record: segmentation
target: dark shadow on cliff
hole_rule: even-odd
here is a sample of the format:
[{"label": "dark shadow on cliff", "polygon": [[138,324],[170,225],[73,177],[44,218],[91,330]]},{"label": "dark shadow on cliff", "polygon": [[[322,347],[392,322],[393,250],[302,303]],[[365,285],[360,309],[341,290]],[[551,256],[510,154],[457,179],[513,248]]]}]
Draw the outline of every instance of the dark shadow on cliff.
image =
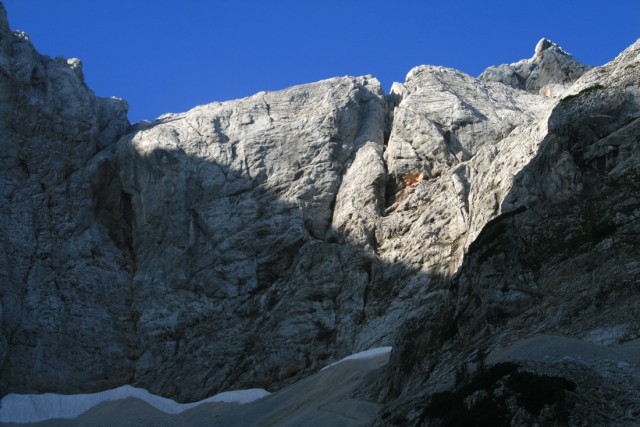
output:
[{"label": "dark shadow on cliff", "polygon": [[[448,284],[448,277],[421,273],[414,266],[384,263],[372,249],[349,243],[349,237],[330,227],[330,221],[319,227],[314,209],[283,201],[283,193],[266,187],[266,174],[249,180],[244,173],[188,155],[181,150],[156,149],[123,161],[122,152],[108,170],[103,167],[96,191],[96,216],[127,260],[124,267],[131,273],[133,298],[129,315],[135,325],[136,336],[131,383],[156,393],[183,401],[194,401],[228,389],[263,387],[272,391],[301,378],[346,355],[373,347],[391,345],[400,323],[428,309],[419,303]],[[425,284],[420,293],[398,297],[408,282]],[[379,182],[380,210],[384,209],[384,182]],[[144,181],[145,190],[131,191],[131,186]],[[213,188],[208,184],[223,176],[220,186]],[[184,195],[171,190],[184,187]],[[128,173],[137,174],[133,179],[123,177]]]},{"label": "dark shadow on cliff", "polygon": [[[471,396],[491,396],[495,388],[517,386],[519,365],[507,367],[511,372],[485,368],[486,358],[491,348],[507,345],[517,338],[541,333],[582,337],[586,325],[608,327],[621,324],[636,325],[640,275],[636,260],[640,258],[640,239],[635,214],[640,208],[640,170],[635,152],[640,135],[637,126],[637,103],[630,97],[621,97],[611,93],[603,95],[601,86],[562,100],[549,118],[549,134],[541,143],[535,157],[515,178],[514,185],[502,206],[503,213],[489,222],[468,249],[461,267],[449,284],[444,305],[450,307],[441,317],[432,313],[405,323],[395,343],[386,378],[381,381],[389,403],[380,413],[379,424],[405,424],[410,410],[421,414],[417,425],[433,419],[451,426],[468,417],[475,423],[483,419],[494,425],[513,420],[514,414],[503,402],[482,398],[470,403]],[[531,376],[531,399],[541,400],[533,406],[523,400],[522,404],[530,422],[566,422],[570,414],[580,420],[585,415],[570,409],[588,404],[589,396],[599,392],[599,385],[582,379],[579,367],[564,366],[555,377]],[[567,394],[563,385],[578,379],[578,393]],[[537,418],[543,405],[549,406],[548,419]],[[618,344],[633,339],[634,334],[618,337]],[[587,112],[577,108],[579,102],[593,109]],[[512,391],[519,403],[525,392]],[[603,401],[603,411],[613,410]],[[597,144],[606,139],[609,145]]]}]

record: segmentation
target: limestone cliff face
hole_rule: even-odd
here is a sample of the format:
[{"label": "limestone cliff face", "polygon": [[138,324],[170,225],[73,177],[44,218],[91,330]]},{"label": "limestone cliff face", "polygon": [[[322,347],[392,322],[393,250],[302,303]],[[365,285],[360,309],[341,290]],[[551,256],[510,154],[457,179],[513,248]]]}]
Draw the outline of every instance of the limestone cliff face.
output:
[{"label": "limestone cliff face", "polygon": [[[425,66],[415,68],[385,97],[379,82],[371,76],[336,78],[223,103],[215,103],[129,127],[124,100],[96,98],[83,82],[80,61],[39,56],[24,34],[11,32],[5,19],[0,20],[0,138],[1,150],[0,271],[0,386],[3,392],[77,392],[133,384],[184,401],[197,400],[225,389],[261,386],[272,390],[307,375],[343,355],[377,346],[394,345],[391,363],[370,393],[388,404],[379,415],[378,423],[446,423],[448,415],[433,409],[445,390],[455,399],[483,402],[487,389],[467,393],[484,366],[517,359],[531,340],[555,334],[588,345],[619,346],[638,338],[637,248],[638,90],[638,43],[610,64],[590,70],[547,39],[540,42],[532,59],[487,70],[478,80],[453,69]],[[555,378],[568,369],[556,392],[585,411],[591,402],[571,393],[569,383],[594,391],[604,373],[600,364],[576,367],[559,356],[550,363],[530,357],[494,380],[504,391],[526,369]],[[553,401],[537,411],[519,402],[517,390],[511,390],[512,403],[496,409],[504,419],[544,422],[562,409]],[[630,364],[607,371],[622,381],[616,388],[637,409],[637,368]],[[580,369],[587,369],[589,380],[579,380]],[[594,424],[608,421],[594,414]]]},{"label": "limestone cliff face", "polygon": [[82,63],[76,59],[50,58],[38,54],[25,34],[9,30],[4,9],[0,7],[0,315],[0,386],[3,392],[58,389],[62,391],[87,390],[129,380],[130,376],[121,367],[131,365],[129,343],[133,341],[134,325],[129,315],[131,288],[126,266],[130,257],[129,236],[126,219],[130,205],[122,190],[113,159],[114,143],[130,127],[126,117],[127,105],[123,100],[96,98],[83,82]]},{"label": "limestone cliff face", "polygon": [[547,39],[543,39],[536,45],[534,56],[529,59],[519,61],[515,63],[489,67],[479,76],[479,80],[500,82],[516,88],[525,90],[547,96],[560,96],[574,81],[591,68],[577,61],[568,53],[556,44]]},{"label": "limestone cliff face", "polygon": [[118,142],[118,162],[125,191],[132,195],[136,268],[132,283],[141,353],[135,364],[135,381],[183,399],[199,398],[214,390],[256,383],[267,387],[320,368],[330,360],[353,349],[371,276],[375,220],[382,212],[378,202],[384,194],[385,174],[383,157],[385,102],[379,82],[370,77],[332,79],[273,93],[263,93],[241,100],[199,107],[184,114],[166,116]]},{"label": "limestone cliff face", "polygon": [[434,297],[427,305],[423,314],[406,322],[396,342],[386,381],[381,381],[391,403],[380,413],[379,424],[459,425],[486,416],[493,423],[560,425],[568,424],[636,424],[640,406],[637,390],[640,386],[639,343],[640,336],[638,283],[640,279],[638,224],[640,216],[637,179],[639,170],[640,112],[639,92],[640,42],[636,42],[611,63],[584,74],[549,110],[543,130],[529,135],[539,139],[528,162],[515,170],[507,195],[499,200],[500,215],[487,222],[467,250],[460,268],[449,282],[433,290]]}]

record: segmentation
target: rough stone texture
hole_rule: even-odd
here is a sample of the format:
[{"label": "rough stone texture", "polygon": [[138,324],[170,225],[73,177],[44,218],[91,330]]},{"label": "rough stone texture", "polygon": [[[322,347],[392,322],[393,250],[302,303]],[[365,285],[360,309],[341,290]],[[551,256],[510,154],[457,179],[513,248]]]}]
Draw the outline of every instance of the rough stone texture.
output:
[{"label": "rough stone texture", "polygon": [[[511,187],[514,173],[529,162],[544,134],[545,126],[540,123],[552,101],[547,98],[510,88],[498,83],[483,83],[455,70],[423,66],[412,70],[409,74],[402,100],[395,109],[393,128],[385,154],[389,174],[386,212],[376,226],[377,253],[379,265],[378,280],[373,283],[365,312],[367,320],[358,338],[364,345],[370,337],[384,336],[393,339],[401,323],[422,313],[439,291],[439,283],[447,280],[459,267],[466,251],[486,222],[500,213],[502,202]],[[453,123],[449,114],[463,119]]]},{"label": "rough stone texture", "polygon": [[532,58],[519,61],[515,63],[489,67],[479,76],[478,80],[500,82],[515,88],[527,90],[547,96],[558,96],[583,74],[591,68],[575,60],[573,56],[548,39],[544,38],[537,44]]},{"label": "rough stone texture", "polygon": [[441,67],[421,66],[410,70],[403,86],[402,100],[394,112],[393,126],[385,156],[389,172],[399,182],[408,174],[422,175],[422,180],[437,177],[452,167],[473,157],[482,146],[494,144],[507,137],[513,129],[536,118],[548,103],[544,98],[498,84],[489,83],[485,84],[462,72]]},{"label": "rough stone texture", "polygon": [[[467,251],[462,266],[449,283],[443,284],[423,314],[406,323],[396,343],[386,383],[387,398],[395,399],[381,413],[378,423],[383,424],[394,418],[403,422],[435,425],[452,420],[456,411],[471,416],[482,408],[493,408],[494,423],[500,420],[517,424],[606,424],[635,425],[640,413],[640,368],[637,350],[640,336],[638,284],[640,280],[638,221],[640,214],[637,182],[640,163],[638,157],[640,103],[638,98],[640,55],[639,41],[608,65],[590,71],[575,83],[549,113],[548,126],[532,160],[514,176],[512,188],[501,204],[502,214],[488,222]],[[556,396],[535,410],[525,405],[526,395],[511,389],[503,406],[486,397],[523,376],[522,371],[534,375],[537,393]],[[435,403],[442,403],[446,398],[452,413],[434,411]],[[517,362],[517,369],[494,368],[497,362]],[[558,389],[558,381],[570,381],[574,386]],[[542,333],[551,337],[530,341]],[[465,399],[466,407],[455,406]]]},{"label": "rough stone texture", "polygon": [[[601,424],[638,417],[638,373],[628,354],[637,355],[638,323],[638,140],[639,43],[632,46],[609,65],[587,71],[560,48],[543,38],[532,59],[487,70],[479,79],[442,67],[418,66],[386,96],[373,76],[338,78],[223,103],[215,103],[129,127],[123,100],[96,98],[83,82],[81,62],[39,56],[23,33],[11,33],[5,18],[0,20],[0,198],[0,318],[0,393],[45,391],[72,392],[105,389],[129,383],[184,401],[197,400],[222,390],[249,387],[280,388],[349,353],[395,343],[388,370],[368,392],[386,401],[377,422],[437,423],[448,417],[431,404],[448,398],[455,414],[462,399],[468,409],[484,404],[518,424],[570,421]],[[572,357],[605,346],[621,355],[612,366],[607,357],[578,361],[558,355],[567,339],[580,341],[570,349]],[[519,395],[522,382],[552,387],[556,400],[538,407]],[[551,360],[520,356],[541,335],[554,355]],[[611,392],[625,397],[609,405]]]},{"label": "rough stone texture", "polygon": [[142,353],[136,363],[134,381],[182,399],[194,399],[223,388],[258,382],[269,387],[322,367],[326,360],[353,351],[355,319],[361,309],[370,266],[365,254],[372,252],[374,219],[381,214],[385,180],[382,152],[386,109],[380,84],[371,77],[337,78],[272,93],[261,93],[245,99],[202,106],[181,115],[165,115],[144,129],[119,141],[118,159],[125,191],[132,194],[136,271],[133,278],[134,310]]},{"label": "rough stone texture", "polygon": [[97,98],[84,84],[80,60],[53,59],[37,54],[25,33],[10,32],[4,8],[0,5],[0,319],[0,387],[1,391],[32,391],[56,388],[62,391],[95,389],[114,382],[126,382],[130,378],[121,367],[131,364],[129,346],[134,326],[127,314],[130,300],[129,281],[125,268],[126,231],[115,226],[126,212],[126,200],[120,196],[118,176],[113,173],[113,144],[128,128],[127,105],[123,100]]}]

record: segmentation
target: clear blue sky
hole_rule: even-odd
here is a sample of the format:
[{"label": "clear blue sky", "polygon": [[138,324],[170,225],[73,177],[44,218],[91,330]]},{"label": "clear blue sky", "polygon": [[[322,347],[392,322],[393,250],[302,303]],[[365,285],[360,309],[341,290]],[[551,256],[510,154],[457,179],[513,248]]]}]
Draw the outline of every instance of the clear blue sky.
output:
[{"label": "clear blue sky", "polygon": [[52,56],[77,57],[82,58],[87,84],[100,96],[116,96],[126,99],[131,106],[129,117],[132,122],[154,118],[166,112],[182,112],[200,104],[244,97],[262,90],[274,90],[335,76],[372,74],[380,80],[387,92],[393,81],[403,81],[411,67],[423,64],[443,65],[456,68],[476,76],[489,65],[512,62],[532,55],[536,43],[542,37],[550,38],[585,64],[600,65],[612,59],[640,36],[640,0],[539,0],[493,1],[343,0],[339,1],[273,0],[4,0],[11,27],[27,32],[39,52]]}]

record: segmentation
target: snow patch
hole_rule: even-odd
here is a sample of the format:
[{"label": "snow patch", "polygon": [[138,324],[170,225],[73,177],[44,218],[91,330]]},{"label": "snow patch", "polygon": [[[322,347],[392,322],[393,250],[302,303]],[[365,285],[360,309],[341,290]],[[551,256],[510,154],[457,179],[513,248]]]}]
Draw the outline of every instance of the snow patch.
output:
[{"label": "snow patch", "polygon": [[391,352],[392,347],[380,347],[378,348],[374,348],[361,352],[350,355],[321,369],[321,371],[327,369],[344,361],[349,360],[356,360],[372,358],[381,355],[386,354]]},{"label": "snow patch", "polygon": [[132,397],[140,399],[168,414],[177,414],[197,406],[203,403],[215,402],[236,403],[241,404],[248,403],[271,394],[263,389],[251,389],[223,392],[198,402],[181,404],[170,399],[151,394],[147,390],[126,385],[115,389],[89,394],[63,395],[50,393],[42,394],[9,394],[0,400],[0,422],[14,422],[18,423],[35,422],[58,418],[75,418],[97,405],[103,402],[120,400]]}]

